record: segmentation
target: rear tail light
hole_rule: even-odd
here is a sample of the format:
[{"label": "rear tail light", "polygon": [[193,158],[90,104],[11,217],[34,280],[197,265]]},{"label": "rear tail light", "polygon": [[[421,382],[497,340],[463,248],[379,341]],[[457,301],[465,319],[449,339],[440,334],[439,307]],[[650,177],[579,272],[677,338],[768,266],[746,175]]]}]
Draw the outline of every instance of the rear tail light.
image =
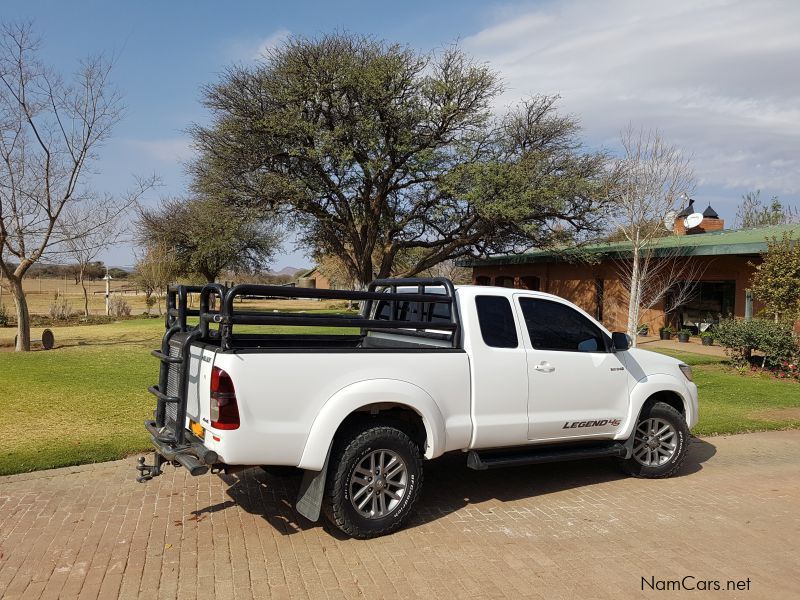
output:
[{"label": "rear tail light", "polygon": [[233,430],[239,428],[240,422],[237,402],[233,383],[229,375],[223,370],[217,367],[213,367],[211,377],[211,402],[210,411],[211,425],[213,428],[225,430]]}]

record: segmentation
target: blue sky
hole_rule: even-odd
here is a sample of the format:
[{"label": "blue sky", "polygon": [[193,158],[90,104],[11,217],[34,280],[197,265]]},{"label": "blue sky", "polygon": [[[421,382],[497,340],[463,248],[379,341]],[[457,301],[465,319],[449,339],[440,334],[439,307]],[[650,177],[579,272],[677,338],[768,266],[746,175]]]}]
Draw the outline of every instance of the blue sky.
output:
[{"label": "blue sky", "polygon": [[[583,123],[587,146],[617,148],[619,131],[629,124],[660,128],[669,141],[691,152],[699,185],[694,195],[700,206],[710,202],[732,224],[740,194],[759,187],[766,198],[775,193],[791,205],[800,199],[800,79],[796,76],[800,57],[800,3],[779,0],[755,3],[742,0],[676,1],[668,3],[641,3],[630,0],[499,3],[471,1],[445,2],[200,2],[5,1],[0,12],[2,20],[32,19],[44,43],[44,58],[62,71],[71,71],[79,58],[98,51],[116,56],[113,80],[125,98],[126,114],[95,167],[91,185],[100,191],[119,192],[130,186],[133,175],[159,174],[165,185],[149,198],[182,193],[186,185],[182,162],[191,156],[185,128],[208,117],[200,102],[202,86],[215,81],[227,64],[253,61],[260,49],[290,34],[312,35],[336,29],[346,29],[409,44],[424,52],[459,40],[466,50],[499,70],[507,86],[497,110],[529,93],[560,93],[562,110],[576,114]],[[308,266],[309,260],[289,242],[272,267]],[[121,244],[102,257],[111,265],[130,265],[134,261],[131,247]]]}]

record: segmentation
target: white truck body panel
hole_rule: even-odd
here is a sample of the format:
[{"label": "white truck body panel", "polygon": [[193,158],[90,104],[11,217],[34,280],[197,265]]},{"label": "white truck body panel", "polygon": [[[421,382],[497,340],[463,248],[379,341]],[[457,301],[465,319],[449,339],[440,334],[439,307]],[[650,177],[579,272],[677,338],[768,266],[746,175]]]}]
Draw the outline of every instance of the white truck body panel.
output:
[{"label": "white truck body panel", "polygon": [[[235,383],[241,426],[237,430],[215,432],[217,439],[206,439],[206,445],[228,464],[257,464],[290,465],[315,470],[322,468],[333,434],[347,415],[367,405],[391,402],[409,406],[421,415],[428,434],[426,456],[430,459],[447,451],[468,447],[472,429],[470,414],[469,363],[465,352],[442,350],[399,352],[357,349],[352,351],[321,352],[257,352],[217,353],[213,363],[227,372]],[[202,425],[209,427],[208,412],[200,415]]]},{"label": "white truck body panel", "polygon": [[[316,471],[321,470],[338,427],[351,412],[386,403],[408,407],[421,416],[426,432],[425,456],[432,459],[448,451],[495,448],[588,439],[626,440],[631,434],[642,406],[654,393],[667,392],[680,396],[689,428],[696,424],[698,412],[697,387],[681,373],[677,359],[637,349],[620,352],[559,352],[533,349],[519,306],[519,298],[532,297],[558,302],[578,311],[608,335],[609,331],[571,303],[549,294],[483,286],[459,286],[456,295],[462,329],[462,349],[433,347],[402,350],[367,348],[339,349],[262,349],[222,351],[208,345],[191,347],[187,418],[200,423],[207,429],[204,444],[219,455],[220,461],[232,465],[288,465]],[[474,298],[481,295],[507,296],[514,312],[519,343],[516,348],[487,347],[482,338]],[[237,430],[218,431],[210,426],[209,389],[212,365],[227,372],[234,383],[241,424]],[[600,427],[570,427],[571,422],[608,421]]]}]

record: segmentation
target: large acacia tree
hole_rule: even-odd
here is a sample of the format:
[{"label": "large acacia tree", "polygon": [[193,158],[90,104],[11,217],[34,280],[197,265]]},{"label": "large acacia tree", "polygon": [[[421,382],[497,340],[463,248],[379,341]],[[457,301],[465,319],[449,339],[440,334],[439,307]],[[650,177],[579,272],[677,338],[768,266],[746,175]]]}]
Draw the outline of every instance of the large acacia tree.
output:
[{"label": "large acacia tree", "polygon": [[480,252],[511,252],[568,240],[600,230],[609,188],[605,154],[581,151],[576,119],[556,113],[554,97],[536,96],[498,117],[491,109],[502,89],[498,76],[486,65],[473,61],[457,48],[424,55],[403,46],[348,33],[337,33],[313,39],[293,38],[268,53],[256,66],[235,66],[226,71],[220,82],[205,89],[205,102],[213,117],[210,127],[195,126],[192,131],[200,156],[194,167],[198,189],[242,206],[266,206],[280,209],[301,234],[300,241],[314,254],[338,256],[359,284],[396,272],[399,257],[415,256],[398,275],[417,275],[442,261]]}]

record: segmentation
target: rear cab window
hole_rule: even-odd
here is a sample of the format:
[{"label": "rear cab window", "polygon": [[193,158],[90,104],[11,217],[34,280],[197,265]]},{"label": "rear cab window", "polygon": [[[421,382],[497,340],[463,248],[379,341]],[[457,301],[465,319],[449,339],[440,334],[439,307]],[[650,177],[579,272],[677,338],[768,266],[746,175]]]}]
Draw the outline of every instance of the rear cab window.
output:
[{"label": "rear cab window", "polygon": [[503,296],[496,296],[482,295],[475,298],[477,312],[482,338],[487,346],[498,348],[518,348],[518,337],[512,309],[508,298]]},{"label": "rear cab window", "polygon": [[446,302],[426,302],[422,303],[414,301],[395,301],[395,306],[396,314],[392,315],[393,302],[382,300],[377,305],[374,316],[375,320],[392,320],[411,321],[435,323],[448,323],[452,322],[451,315],[451,305]]}]

